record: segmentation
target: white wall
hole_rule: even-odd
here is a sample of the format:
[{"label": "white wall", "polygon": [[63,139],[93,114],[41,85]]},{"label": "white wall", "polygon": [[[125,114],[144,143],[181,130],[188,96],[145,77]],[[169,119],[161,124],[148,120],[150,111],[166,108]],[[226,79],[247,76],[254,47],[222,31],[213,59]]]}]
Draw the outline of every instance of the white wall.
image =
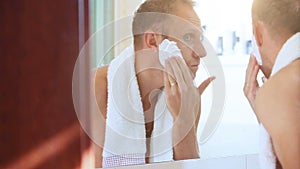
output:
[{"label": "white wall", "polygon": [[[224,71],[226,90],[226,102],[223,114],[223,118],[218,128],[212,137],[205,143],[199,145],[201,154],[205,158],[231,156],[237,155],[258,153],[258,123],[254,114],[243,93],[243,88],[245,76],[249,55],[246,54],[246,41],[251,40],[252,34],[252,25],[251,12],[252,0],[196,0],[197,2],[195,9],[201,19],[202,25],[206,25],[207,29],[205,35],[214,47],[216,47],[217,38],[221,35],[224,39],[224,55],[219,57]],[[205,122],[210,106],[209,100],[211,96],[210,89],[203,95],[202,122]],[[237,30],[237,35],[241,37],[241,42],[240,49],[236,51],[232,50],[232,32]],[[203,77],[199,77],[198,82],[204,79]],[[198,73],[203,76],[206,72]],[[201,133],[201,124],[200,126],[200,135]]]},{"label": "white wall", "polygon": [[[134,13],[139,6],[143,1],[144,0],[116,0],[115,3],[115,20],[125,19],[123,18],[126,17],[131,17],[135,14]],[[126,47],[130,44],[132,43],[132,38],[122,39],[119,37],[122,37],[122,33],[123,34],[127,32],[132,32],[132,26],[130,21],[130,24],[125,27],[124,26],[120,27],[117,26],[115,29],[115,41],[120,41],[120,39],[123,41],[118,45],[115,48],[115,52],[116,56]]]},{"label": "white wall", "polygon": [[231,37],[233,31],[236,31],[238,36],[240,36],[241,40],[241,48],[238,54],[240,55],[246,53],[246,41],[251,40],[252,34],[252,25],[251,12],[252,0],[196,0],[197,4],[196,11],[200,17],[202,24],[207,26],[207,30],[206,35],[213,45],[216,46],[217,37],[222,36],[224,40],[225,55],[231,55],[237,53],[231,50],[232,45],[232,41]]}]

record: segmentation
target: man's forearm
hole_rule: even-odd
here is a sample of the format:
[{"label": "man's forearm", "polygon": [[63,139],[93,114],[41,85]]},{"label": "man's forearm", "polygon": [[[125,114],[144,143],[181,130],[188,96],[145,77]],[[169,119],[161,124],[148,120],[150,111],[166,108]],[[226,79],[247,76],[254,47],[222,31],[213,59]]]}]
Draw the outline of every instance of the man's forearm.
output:
[{"label": "man's forearm", "polygon": [[187,130],[185,127],[178,125],[174,125],[173,130],[173,142],[178,144],[174,145],[173,151],[174,149],[174,160],[179,160],[190,159],[199,158],[198,147],[197,139],[196,134],[196,130],[195,132],[194,125],[191,129]]}]

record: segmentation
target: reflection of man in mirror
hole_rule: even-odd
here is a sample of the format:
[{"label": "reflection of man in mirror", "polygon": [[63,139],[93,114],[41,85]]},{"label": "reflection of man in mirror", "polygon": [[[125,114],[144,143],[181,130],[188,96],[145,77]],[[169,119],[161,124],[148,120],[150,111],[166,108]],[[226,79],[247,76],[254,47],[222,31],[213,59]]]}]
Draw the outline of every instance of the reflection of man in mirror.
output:
[{"label": "reflection of man in mirror", "polygon": [[[246,74],[246,80],[244,88],[244,92],[257,116],[260,123],[260,163],[262,169],[273,169],[277,168],[292,169],[300,169],[300,0],[254,0],[252,9],[253,27],[254,34],[259,51],[255,56],[251,56]],[[268,79],[260,89],[256,79],[260,68],[264,74]],[[255,58],[259,55],[261,55],[262,64],[260,66]]]},{"label": "reflection of man in mirror", "polygon": [[[200,58],[206,56],[206,52],[201,41],[202,33],[200,20],[193,8],[193,2],[190,0],[147,0],[137,9],[133,22],[134,46],[126,49],[107,66],[99,68],[96,74],[95,85],[95,94],[99,108],[106,120],[105,133],[101,133],[103,142],[96,150],[96,163],[97,167],[111,167],[123,165],[138,164],[143,164],[153,162],[199,158],[199,154],[197,142],[196,132],[199,120],[201,108],[201,94],[214,78],[213,76],[204,81],[198,88],[194,86],[193,79],[200,63]],[[165,61],[165,69],[162,65],[159,58],[160,48],[160,44],[166,39],[176,43],[181,52],[183,59],[179,57],[171,57]]]}]

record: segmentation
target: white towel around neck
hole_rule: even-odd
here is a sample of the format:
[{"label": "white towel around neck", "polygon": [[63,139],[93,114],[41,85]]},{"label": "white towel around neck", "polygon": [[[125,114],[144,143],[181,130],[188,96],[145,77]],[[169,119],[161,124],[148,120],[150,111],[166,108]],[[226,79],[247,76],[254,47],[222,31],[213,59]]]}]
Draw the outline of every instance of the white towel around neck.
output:
[{"label": "white towel around neck", "polygon": [[[295,60],[299,58],[300,58],[300,32],[298,32],[286,41],[286,42],[281,49],[276,59],[274,66],[273,65],[271,76],[275,75],[275,74]],[[270,136],[262,124],[260,126],[260,163],[261,169],[275,169],[276,167],[276,158],[273,149]]]},{"label": "white towel around neck", "polygon": [[[110,63],[107,74],[108,86],[108,100],[107,111],[106,128],[103,155],[103,159],[104,161],[107,157],[133,155],[138,158],[145,159],[146,147],[146,136],[143,106],[136,76],[134,50],[132,45],[127,48]],[[154,126],[151,138],[150,162],[173,161],[172,138],[172,131],[173,119],[169,111],[167,110],[165,100],[164,93],[162,92],[159,97],[155,108],[154,117]]]}]

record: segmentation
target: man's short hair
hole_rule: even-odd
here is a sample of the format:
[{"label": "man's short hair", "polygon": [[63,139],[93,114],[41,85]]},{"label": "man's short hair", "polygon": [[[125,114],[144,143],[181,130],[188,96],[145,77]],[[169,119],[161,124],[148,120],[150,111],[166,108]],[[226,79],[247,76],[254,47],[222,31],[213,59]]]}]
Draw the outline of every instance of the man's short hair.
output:
[{"label": "man's short hair", "polygon": [[252,11],[253,20],[260,20],[267,25],[267,28],[275,35],[290,34],[294,34],[298,32],[300,32],[300,0],[254,0],[253,4]]},{"label": "man's short hair", "polygon": [[167,18],[168,16],[162,14],[169,14],[173,12],[179,6],[176,6],[178,2],[190,5],[190,6],[194,6],[194,1],[192,0],[146,0],[145,2],[141,4],[135,13],[133,20],[132,27],[132,32],[134,36],[134,41],[136,44],[136,38],[140,35],[146,32],[147,30],[152,29],[153,31],[157,31],[166,34],[165,25],[162,23],[166,23]]}]

